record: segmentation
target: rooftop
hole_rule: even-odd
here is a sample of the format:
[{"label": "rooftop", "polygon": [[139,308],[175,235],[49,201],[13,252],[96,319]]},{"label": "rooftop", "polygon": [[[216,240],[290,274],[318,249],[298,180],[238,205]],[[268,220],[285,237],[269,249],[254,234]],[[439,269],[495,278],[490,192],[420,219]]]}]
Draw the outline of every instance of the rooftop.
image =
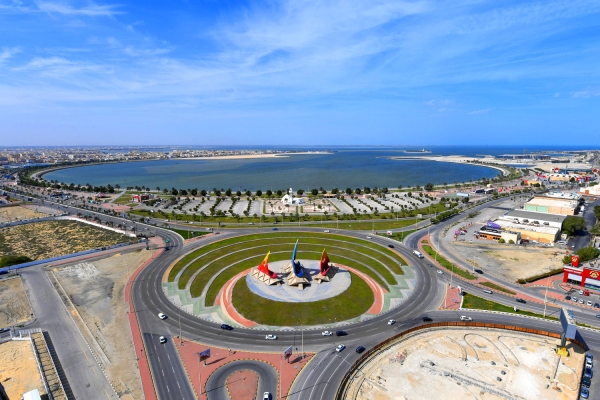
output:
[{"label": "rooftop", "polygon": [[544,226],[534,226],[521,224],[517,224],[507,221],[501,220],[494,221],[504,229],[511,230],[518,230],[549,234],[556,234],[559,229],[554,227]]},{"label": "rooftop", "polygon": [[552,214],[532,211],[516,210],[506,212],[503,217],[518,218],[522,218],[532,220],[562,223],[565,219],[567,215]]},{"label": "rooftop", "polygon": [[541,206],[558,207],[575,209],[577,206],[577,202],[570,200],[563,200],[556,198],[540,197],[536,197],[530,201],[526,204],[529,204]]}]

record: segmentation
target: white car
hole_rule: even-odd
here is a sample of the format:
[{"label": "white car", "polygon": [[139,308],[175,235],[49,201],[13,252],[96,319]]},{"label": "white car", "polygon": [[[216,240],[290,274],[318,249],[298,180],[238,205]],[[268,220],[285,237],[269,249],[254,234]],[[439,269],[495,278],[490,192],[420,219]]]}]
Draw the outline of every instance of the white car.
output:
[{"label": "white car", "polygon": [[336,347],[336,352],[340,352],[344,349],[345,349],[346,346],[343,344],[341,344]]},{"label": "white car", "polygon": [[461,316],[460,319],[462,321],[472,321],[472,318],[467,316]]},{"label": "white car", "polygon": [[322,334],[322,336],[331,336],[334,334],[330,331],[323,331]]},{"label": "white car", "polygon": [[167,316],[166,315],[162,313],[158,313],[158,317],[163,320],[167,318]]},{"label": "white car", "polygon": [[270,392],[264,392],[263,396],[263,400],[271,400],[271,396]]},{"label": "white car", "polygon": [[272,334],[269,334],[265,336],[265,339],[268,340],[276,340],[277,338],[277,336]]},{"label": "white car", "polygon": [[330,233],[330,230],[324,230],[324,233]]},{"label": "white car", "polygon": [[167,340],[166,339],[164,336],[160,336],[159,341],[161,343],[166,343]]},{"label": "white car", "polygon": [[389,324],[387,325],[392,325],[396,323],[396,320],[392,319],[390,319],[387,323]]},{"label": "white car", "polygon": [[372,239],[372,237],[371,236],[367,236],[367,239]]},{"label": "white car", "polygon": [[593,307],[593,303],[591,301],[587,301],[586,305],[591,307],[592,305]]},{"label": "white car", "polygon": [[441,275],[445,273],[444,272],[440,270],[437,270],[437,273]]}]

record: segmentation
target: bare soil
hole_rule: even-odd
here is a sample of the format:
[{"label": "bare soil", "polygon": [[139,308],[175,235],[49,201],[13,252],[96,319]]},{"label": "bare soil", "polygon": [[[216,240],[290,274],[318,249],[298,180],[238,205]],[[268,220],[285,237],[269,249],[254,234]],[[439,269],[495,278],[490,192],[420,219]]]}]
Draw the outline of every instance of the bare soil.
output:
[{"label": "bare soil", "polygon": [[577,398],[579,383],[578,374],[581,370],[585,352],[578,345],[568,344],[570,357],[559,357],[554,350],[555,345],[559,344],[559,340],[540,336],[509,331],[468,329],[444,329],[425,332],[393,345],[368,362],[352,379],[351,394],[357,393],[358,400],[427,399],[503,399],[510,398],[522,400],[529,399],[564,400]]},{"label": "bare soil", "polygon": [[0,229],[0,256],[17,254],[27,256],[32,259],[44,259],[125,242],[129,242],[131,238],[113,231],[74,221],[63,220],[47,221]]},{"label": "bare soil", "polygon": [[13,206],[9,207],[0,207],[0,223],[3,223],[13,221],[17,219],[21,220],[35,218],[43,217],[47,216],[47,214],[31,209],[21,206]]},{"label": "bare soil", "polygon": [[6,327],[20,324],[29,320],[32,318],[33,311],[25,290],[24,286],[20,277],[18,276],[12,278],[0,280],[0,327]]},{"label": "bare soil", "polygon": [[31,342],[27,340],[22,341],[11,341],[0,344],[0,382],[4,388],[9,399],[21,399],[24,393],[36,389],[38,389],[43,399],[46,392],[38,368],[36,359]]},{"label": "bare soil", "polygon": [[82,263],[61,268],[53,269],[54,274],[68,294],[80,315],[102,349],[109,361],[105,367],[118,393],[122,399],[143,399],[143,393],[127,315],[129,308],[124,298],[125,286],[130,275],[136,268],[152,256],[153,251],[139,250],[131,253],[119,254],[98,261]]}]

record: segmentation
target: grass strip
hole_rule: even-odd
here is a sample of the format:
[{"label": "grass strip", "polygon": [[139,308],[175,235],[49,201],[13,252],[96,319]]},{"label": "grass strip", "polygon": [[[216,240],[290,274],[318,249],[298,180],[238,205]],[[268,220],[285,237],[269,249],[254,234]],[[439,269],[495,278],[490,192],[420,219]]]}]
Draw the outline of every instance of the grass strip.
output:
[{"label": "grass strip", "polygon": [[272,301],[252,293],[248,287],[244,277],[237,282],[233,291],[233,304],[237,311],[246,318],[260,324],[275,326],[316,325],[332,323],[357,317],[363,314],[370,308],[374,301],[374,294],[366,283],[355,275],[351,273],[351,284],[349,288],[339,295],[329,299],[312,302],[298,303]]},{"label": "grass strip", "polygon": [[[236,250],[235,245],[239,245],[238,249],[242,249],[255,246],[256,241],[263,240],[273,244],[280,243],[290,243],[289,238],[301,240],[301,244],[321,244],[324,248],[329,247],[352,248],[356,251],[358,249],[375,258],[379,259],[382,264],[388,267],[396,274],[403,274],[402,270],[398,264],[407,265],[406,261],[398,254],[386,248],[361,239],[337,235],[327,234],[293,233],[269,233],[265,234],[254,234],[231,238],[210,244],[192,252],[185,256],[171,269],[168,279],[169,282],[174,282],[176,277],[183,268],[193,260],[207,253],[212,252],[219,256]],[[350,247],[350,244],[357,244],[362,247],[358,248],[356,246]],[[383,275],[387,275],[386,271],[380,271]],[[389,259],[393,262],[382,262]],[[190,265],[188,268],[195,268]]]},{"label": "grass strip", "polygon": [[[478,277],[456,266],[450,262],[438,253],[437,254],[437,262],[445,268],[466,279],[474,280]],[[423,249],[431,256],[434,257],[436,256],[436,252],[431,246],[427,245],[423,245]]]},{"label": "grass strip", "polygon": [[536,317],[543,318],[550,320],[558,320],[558,318],[549,316],[548,315],[545,317],[541,314],[531,312],[517,309],[515,313],[514,307],[508,306],[487,300],[477,296],[465,292],[464,296],[462,308],[469,309],[489,310],[509,313]]},{"label": "grass strip", "polygon": [[484,282],[480,285],[488,287],[492,289],[513,295],[516,295],[516,292],[513,291],[501,286],[491,282]]}]

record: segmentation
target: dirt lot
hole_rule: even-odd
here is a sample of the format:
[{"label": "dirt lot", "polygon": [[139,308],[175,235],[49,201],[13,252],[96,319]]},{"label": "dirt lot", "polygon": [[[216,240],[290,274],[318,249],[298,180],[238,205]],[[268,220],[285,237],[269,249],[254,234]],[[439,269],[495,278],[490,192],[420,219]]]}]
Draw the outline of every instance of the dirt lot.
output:
[{"label": "dirt lot", "polygon": [[372,360],[352,379],[351,393],[358,393],[357,400],[374,399],[380,400],[403,399],[530,399],[577,399],[579,379],[576,372],[581,370],[585,352],[577,346],[569,344],[570,357],[559,357],[553,350],[559,340],[539,336],[499,330],[445,329],[425,332],[390,347]]},{"label": "dirt lot", "polygon": [[28,208],[20,206],[14,206],[10,207],[0,207],[0,223],[8,222],[13,221],[17,219],[21,220],[34,218],[43,217],[47,216],[47,214]]},{"label": "dirt lot", "polygon": [[61,220],[57,221],[47,221],[0,229],[0,256],[15,254],[25,255],[32,259],[42,259],[64,255],[115,244],[130,241],[130,237],[108,230],[75,221]]},{"label": "dirt lot", "polygon": [[38,389],[43,398],[46,393],[42,381],[37,364],[32,346],[28,339],[23,341],[12,341],[6,342],[0,345],[0,380],[7,394],[9,399],[21,399],[24,393],[36,389]]},{"label": "dirt lot", "polygon": [[153,251],[139,250],[138,251],[110,257],[92,263],[88,262],[60,268],[53,269],[54,274],[70,297],[87,326],[106,355],[109,361],[105,368],[122,399],[143,399],[143,394],[127,316],[128,306],[124,299],[124,292],[128,277],[142,263],[152,256]]},{"label": "dirt lot", "polygon": [[562,259],[565,253],[555,248],[547,248],[530,246],[526,247],[502,244],[498,244],[491,241],[487,243],[468,244],[468,242],[454,242],[451,247],[465,259],[470,261],[470,263],[476,267],[484,270],[484,272],[490,272],[507,281],[515,282],[519,279],[529,277],[546,272],[550,269],[557,269],[563,266]]},{"label": "dirt lot", "polygon": [[20,324],[27,321],[32,318],[33,311],[20,277],[15,277],[13,278],[0,280],[0,327],[6,327]]}]

